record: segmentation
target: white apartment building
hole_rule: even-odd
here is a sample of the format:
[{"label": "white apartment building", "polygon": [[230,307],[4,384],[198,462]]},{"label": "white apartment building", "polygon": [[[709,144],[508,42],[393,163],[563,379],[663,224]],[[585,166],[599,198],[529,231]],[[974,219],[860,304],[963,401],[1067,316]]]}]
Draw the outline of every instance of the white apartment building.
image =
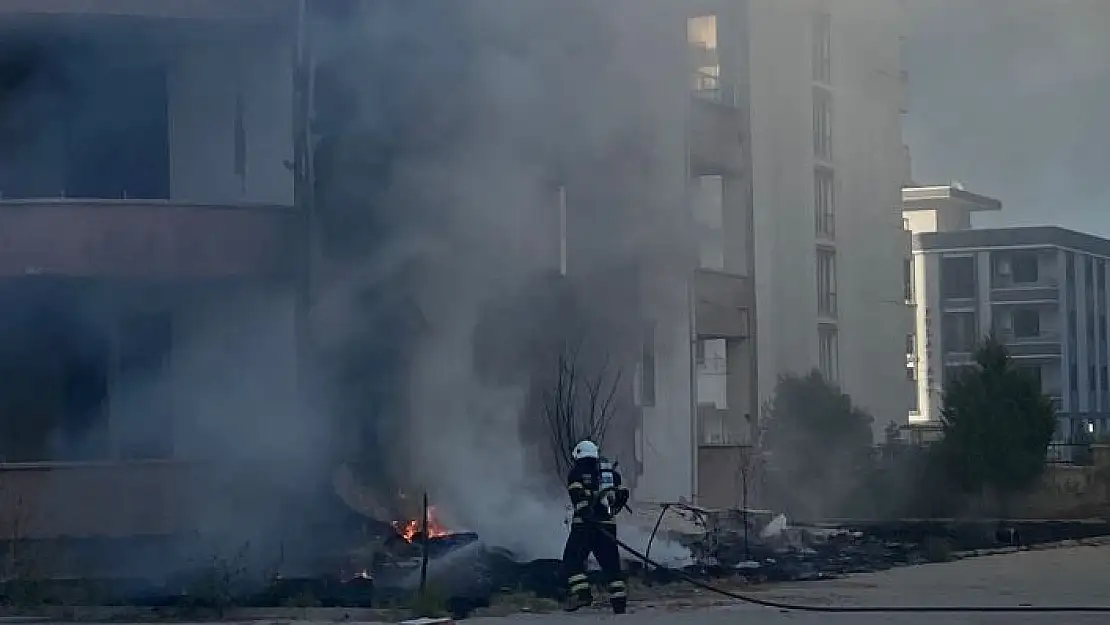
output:
[{"label": "white apartment building", "polygon": [[749,337],[724,340],[698,329],[695,348],[701,482],[732,467],[726,448],[745,443],[762,404],[771,397],[779,374],[820,369],[875,416],[877,431],[891,420],[902,422],[911,398],[902,373],[904,338],[910,326],[898,268],[909,251],[899,209],[905,162],[900,119],[906,108],[906,81],[901,59],[903,24],[899,3],[808,0],[749,0],[742,2],[699,2],[688,20],[696,96],[738,109],[742,120],[740,162],[719,172],[698,170],[704,159],[692,158],[692,205],[702,233],[699,275],[739,276],[750,280],[754,304]]},{"label": "white apartment building", "polygon": [[1042,391],[1056,400],[1060,421],[1056,439],[1066,442],[1080,432],[1100,434],[1110,431],[1110,339],[1107,327],[1108,310],[1107,265],[1110,260],[1110,240],[1056,227],[971,229],[970,213],[980,210],[1000,210],[999,201],[971,193],[957,186],[906,188],[904,193],[907,227],[914,232],[911,291],[917,327],[907,346],[913,347],[907,359],[909,375],[916,383],[915,409],[910,414],[910,424],[935,425],[940,418],[943,386],[953,373],[969,363],[976,342],[991,331],[1005,343],[1013,358],[1039,380]]}]

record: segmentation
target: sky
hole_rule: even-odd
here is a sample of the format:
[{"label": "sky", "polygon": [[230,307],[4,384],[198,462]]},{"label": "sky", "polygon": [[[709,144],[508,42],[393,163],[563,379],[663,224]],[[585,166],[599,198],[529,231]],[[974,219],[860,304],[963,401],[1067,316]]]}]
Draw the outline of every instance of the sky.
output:
[{"label": "sky", "polygon": [[976,226],[1025,225],[1058,225],[1110,238],[1110,0],[905,0],[910,18],[910,35],[907,40],[906,65],[909,72],[910,106],[904,132],[913,160],[913,176],[918,184],[944,184],[957,179],[968,189],[1002,199],[1002,214],[978,216]]}]

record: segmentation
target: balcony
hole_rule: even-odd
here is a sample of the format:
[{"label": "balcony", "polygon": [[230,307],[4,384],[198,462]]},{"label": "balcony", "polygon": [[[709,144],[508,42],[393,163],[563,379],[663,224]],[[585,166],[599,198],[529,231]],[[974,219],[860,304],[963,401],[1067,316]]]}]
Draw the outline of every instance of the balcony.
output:
[{"label": "balcony", "polygon": [[4,0],[0,5],[0,19],[9,19],[14,16],[33,16],[37,15],[54,16],[65,15],[82,17],[105,16],[180,19],[204,19],[266,21],[293,15],[296,5],[294,0]]},{"label": "balcony", "polygon": [[702,405],[698,407],[698,420],[699,446],[734,446],[751,444],[750,426],[739,413],[739,411],[717,408],[711,405]]},{"label": "balcony", "polygon": [[715,271],[701,270],[695,272],[695,320],[697,336],[702,339],[720,339],[739,340],[751,338],[751,313],[754,309],[754,294],[753,283],[749,278]]},{"label": "balcony", "polygon": [[291,208],[268,205],[204,205],[161,200],[112,200],[52,198],[0,201],[0,278],[37,275],[60,277],[154,279],[277,278],[291,273],[291,235],[294,222]]},{"label": "balcony", "polygon": [[741,175],[748,169],[743,146],[746,139],[745,117],[740,106],[740,95],[735,87],[721,83],[715,76],[700,74],[692,96],[690,140],[691,173],[696,176],[707,175]]},{"label": "balcony", "polygon": [[1059,289],[1055,280],[1046,280],[1036,284],[998,283],[992,283],[990,301],[995,304],[1018,303],[1029,303],[1036,302],[1053,303],[1059,301]]},{"label": "balcony", "polygon": [[1012,330],[1004,330],[998,333],[999,339],[1004,343],[1008,345],[1036,344],[1051,343],[1060,343],[1062,340],[1062,335],[1057,331],[1049,329],[1043,329],[1035,335],[1018,335]]}]

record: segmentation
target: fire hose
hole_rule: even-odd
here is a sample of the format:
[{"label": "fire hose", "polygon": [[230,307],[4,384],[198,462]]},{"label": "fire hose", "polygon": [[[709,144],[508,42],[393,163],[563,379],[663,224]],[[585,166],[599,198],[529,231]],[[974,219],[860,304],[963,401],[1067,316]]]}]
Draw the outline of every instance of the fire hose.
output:
[{"label": "fire hose", "polygon": [[1021,613],[1110,613],[1110,606],[1037,606],[1029,604],[1023,604],[1016,606],[823,606],[800,604],[758,598],[754,596],[725,589],[705,582],[681,570],[670,569],[631,547],[603,528],[598,528],[604,535],[627,553],[655,569],[666,570],[689,584],[707,591],[748,604],[785,611],[795,611],[825,613]]}]

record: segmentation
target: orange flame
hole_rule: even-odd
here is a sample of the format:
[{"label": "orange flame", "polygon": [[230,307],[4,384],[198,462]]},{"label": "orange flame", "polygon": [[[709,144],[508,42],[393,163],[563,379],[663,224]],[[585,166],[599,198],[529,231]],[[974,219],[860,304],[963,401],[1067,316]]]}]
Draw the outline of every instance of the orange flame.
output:
[{"label": "orange flame", "polygon": [[[392,524],[397,533],[408,542],[413,542],[421,530],[421,519],[414,519],[406,521],[394,521]],[[434,505],[428,508],[428,537],[432,538],[444,536],[450,534],[449,529],[436,518]]]}]

